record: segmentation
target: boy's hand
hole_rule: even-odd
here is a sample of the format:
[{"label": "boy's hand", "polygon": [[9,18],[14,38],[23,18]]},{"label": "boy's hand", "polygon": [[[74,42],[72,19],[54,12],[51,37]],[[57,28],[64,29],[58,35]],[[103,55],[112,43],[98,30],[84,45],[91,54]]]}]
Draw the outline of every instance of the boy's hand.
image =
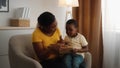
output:
[{"label": "boy's hand", "polygon": [[79,51],[79,49],[75,49],[77,48],[73,49],[73,53],[75,53]]}]

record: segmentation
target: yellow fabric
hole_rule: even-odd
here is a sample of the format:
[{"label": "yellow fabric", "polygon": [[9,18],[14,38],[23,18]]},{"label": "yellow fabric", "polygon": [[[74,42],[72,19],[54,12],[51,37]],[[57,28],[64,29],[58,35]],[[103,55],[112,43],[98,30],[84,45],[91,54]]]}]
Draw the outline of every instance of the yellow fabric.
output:
[{"label": "yellow fabric", "polygon": [[[57,42],[59,39],[60,41],[60,32],[58,28],[56,30],[52,36],[48,36],[43,33],[39,28],[36,28],[32,35],[32,42],[42,42],[44,46],[45,48],[46,46],[46,48],[52,44],[58,43]],[[52,54],[47,58],[50,59],[56,57],[54,56],[56,55]]]}]

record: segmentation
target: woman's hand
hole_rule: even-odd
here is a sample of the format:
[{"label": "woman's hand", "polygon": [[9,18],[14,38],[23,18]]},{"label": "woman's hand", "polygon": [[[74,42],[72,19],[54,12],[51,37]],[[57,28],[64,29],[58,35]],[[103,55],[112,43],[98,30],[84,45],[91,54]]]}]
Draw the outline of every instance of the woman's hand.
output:
[{"label": "woman's hand", "polygon": [[65,45],[61,45],[59,49],[59,51],[62,51],[67,49],[67,46]]},{"label": "woman's hand", "polygon": [[60,45],[58,44],[51,44],[50,46],[52,50],[53,50],[57,51],[60,47]]},{"label": "woman's hand", "polygon": [[72,48],[70,46],[66,45],[62,46],[61,45],[59,52],[61,54],[71,53],[72,52]]},{"label": "woman's hand", "polygon": [[54,51],[59,52],[59,49],[62,48],[60,47],[64,45],[60,43],[55,43],[57,44],[51,44],[48,48]]}]

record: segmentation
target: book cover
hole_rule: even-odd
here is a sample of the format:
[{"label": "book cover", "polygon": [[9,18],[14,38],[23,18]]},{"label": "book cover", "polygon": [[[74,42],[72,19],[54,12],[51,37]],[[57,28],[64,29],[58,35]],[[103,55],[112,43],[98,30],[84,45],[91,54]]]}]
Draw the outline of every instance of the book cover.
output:
[{"label": "book cover", "polygon": [[60,54],[72,53],[71,52],[73,51],[73,47],[71,46],[66,46],[65,49],[64,48],[61,52],[60,50]]}]

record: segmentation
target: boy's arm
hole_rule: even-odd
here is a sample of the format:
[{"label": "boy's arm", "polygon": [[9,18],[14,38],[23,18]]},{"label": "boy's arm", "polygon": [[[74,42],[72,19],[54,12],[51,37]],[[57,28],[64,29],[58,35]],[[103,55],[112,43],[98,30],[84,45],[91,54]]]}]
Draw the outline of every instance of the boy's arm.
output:
[{"label": "boy's arm", "polygon": [[80,52],[88,52],[88,43],[86,39],[82,34],[80,38],[82,40],[80,40],[82,47],[83,48],[78,51]]},{"label": "boy's arm", "polygon": [[88,46],[83,46],[81,50],[80,48],[80,52],[88,52]]},{"label": "boy's arm", "polygon": [[77,52],[81,53],[88,52],[88,46],[83,46],[82,49],[73,49],[74,54],[75,53]]}]

